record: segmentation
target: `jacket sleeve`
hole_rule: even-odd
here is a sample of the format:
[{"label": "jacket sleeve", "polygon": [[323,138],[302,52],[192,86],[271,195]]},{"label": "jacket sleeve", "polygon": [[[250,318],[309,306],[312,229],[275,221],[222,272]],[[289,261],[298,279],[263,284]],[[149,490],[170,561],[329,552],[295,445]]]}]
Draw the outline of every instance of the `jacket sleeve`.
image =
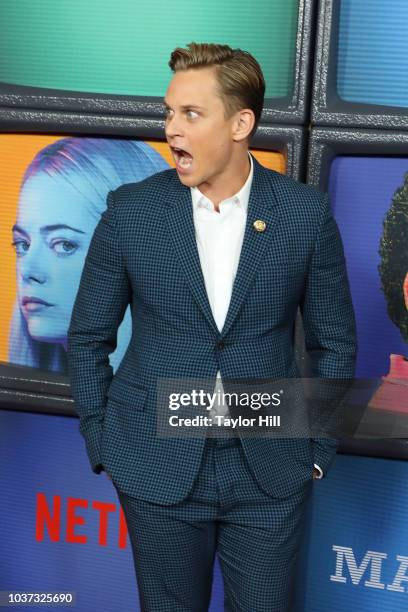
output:
[{"label": "jacket sleeve", "polygon": [[72,312],[68,335],[67,359],[72,394],[80,421],[79,429],[85,440],[89,460],[93,471],[98,474],[103,468],[101,461],[101,440],[107,392],[114,373],[109,362],[109,354],[113,352],[117,345],[117,331],[131,298],[131,286],[126,271],[117,234],[114,193],[110,191],[107,197],[107,206],[96,227],[86,257],[76,298]]},{"label": "jacket sleeve", "polygon": [[[341,407],[348,387],[352,385],[354,375],[357,346],[355,318],[347,274],[343,246],[339,230],[330,210],[328,194],[325,194],[320,222],[313,253],[311,259],[303,298],[300,304],[304,327],[305,345],[311,364],[311,376],[322,379],[317,382],[317,405],[323,406],[321,417],[334,423],[341,421]],[[339,440],[333,437],[313,438],[315,461],[325,473],[334,459]],[[332,379],[343,379],[337,383]],[[334,411],[327,416],[328,409]]]}]

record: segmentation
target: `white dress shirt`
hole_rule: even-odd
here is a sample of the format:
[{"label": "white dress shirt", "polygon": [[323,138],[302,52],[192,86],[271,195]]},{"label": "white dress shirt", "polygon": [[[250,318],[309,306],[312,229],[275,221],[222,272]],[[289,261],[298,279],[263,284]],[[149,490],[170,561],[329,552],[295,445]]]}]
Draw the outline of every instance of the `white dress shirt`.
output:
[{"label": "white dress shirt", "polygon": [[[207,294],[214,319],[221,333],[225,321],[232,293],[232,289],[238,266],[246,223],[249,197],[253,176],[253,161],[249,153],[250,165],[250,172],[244,184],[236,194],[221,201],[217,212],[212,201],[208,198],[196,187],[190,187],[192,200],[194,221],[197,246]],[[210,418],[216,415],[228,416],[229,412],[227,405],[216,405],[209,413]],[[220,373],[218,370],[216,385],[214,392],[220,391],[221,397],[223,392]],[[321,468],[314,464],[320,473],[319,478],[323,476]]]}]

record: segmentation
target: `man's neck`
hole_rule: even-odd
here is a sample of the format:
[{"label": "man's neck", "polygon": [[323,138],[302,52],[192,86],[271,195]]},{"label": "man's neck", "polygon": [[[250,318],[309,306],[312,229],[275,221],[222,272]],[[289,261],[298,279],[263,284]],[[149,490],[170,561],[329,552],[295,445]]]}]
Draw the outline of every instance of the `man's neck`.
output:
[{"label": "man's neck", "polygon": [[221,202],[237,193],[243,186],[248,178],[250,172],[251,164],[248,153],[240,162],[241,163],[235,165],[232,171],[222,177],[216,177],[216,178],[213,184],[204,183],[197,187],[214,205],[216,212],[220,212],[219,206]]}]

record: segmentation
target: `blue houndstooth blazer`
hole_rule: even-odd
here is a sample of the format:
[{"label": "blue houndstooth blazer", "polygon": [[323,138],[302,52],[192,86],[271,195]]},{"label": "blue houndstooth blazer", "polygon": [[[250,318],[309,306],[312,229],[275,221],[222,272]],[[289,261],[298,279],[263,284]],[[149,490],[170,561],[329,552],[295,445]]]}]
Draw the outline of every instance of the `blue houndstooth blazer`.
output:
[{"label": "blue houndstooth blazer", "polygon": [[[72,391],[92,470],[98,474],[104,467],[120,490],[129,495],[167,505],[181,500],[188,494],[199,469],[205,437],[166,437],[157,435],[156,418],[158,380],[189,378],[214,380],[219,369],[223,379],[267,379],[299,376],[294,354],[293,331],[298,305],[302,312],[306,346],[312,362],[314,376],[329,378],[354,377],[356,345],[355,323],[340,233],[330,212],[328,194],[264,167],[253,158],[254,168],[243,245],[226,320],[221,334],[216,327],[207,296],[196,243],[190,189],[181,183],[174,169],[166,170],[137,183],[124,184],[108,194],[107,207],[96,228],[86,258],[68,333],[68,365]],[[286,497],[311,481],[314,461],[326,472],[334,458],[338,441],[331,439],[241,437],[246,457],[258,484],[272,496]],[[132,315],[132,337],[122,361],[114,376],[107,356],[115,349],[117,331],[129,303]],[[253,224],[257,219],[266,222],[266,231],[255,231]]]}]

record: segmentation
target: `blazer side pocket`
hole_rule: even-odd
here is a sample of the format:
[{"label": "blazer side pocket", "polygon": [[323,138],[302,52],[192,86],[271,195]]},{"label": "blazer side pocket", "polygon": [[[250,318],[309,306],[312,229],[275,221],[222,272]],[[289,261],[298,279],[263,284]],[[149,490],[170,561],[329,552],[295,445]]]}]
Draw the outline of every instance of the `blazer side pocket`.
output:
[{"label": "blazer side pocket", "polygon": [[146,387],[135,385],[120,377],[114,376],[107,392],[108,400],[119,404],[131,410],[133,409],[144,410],[145,408],[148,391]]}]

